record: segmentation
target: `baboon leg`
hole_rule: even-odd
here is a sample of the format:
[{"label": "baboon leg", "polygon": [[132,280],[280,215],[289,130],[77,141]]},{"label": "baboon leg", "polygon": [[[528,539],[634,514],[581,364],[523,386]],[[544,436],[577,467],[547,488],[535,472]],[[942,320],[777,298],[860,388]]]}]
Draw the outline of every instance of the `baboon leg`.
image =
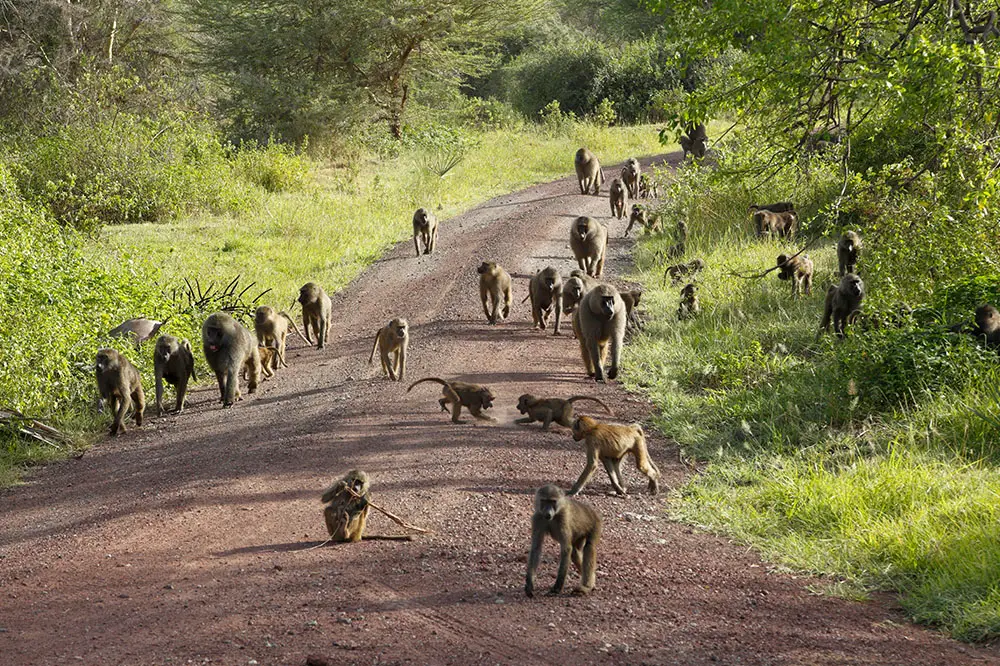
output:
[{"label": "baboon leg", "polygon": [[505,320],[509,317],[512,300],[512,293],[510,287],[508,287],[503,291],[504,298],[504,302],[502,315]]},{"label": "baboon leg", "polygon": [[[615,379],[617,376],[620,364],[621,352],[621,340],[619,336],[612,334],[610,342],[611,363],[608,369],[608,378]],[[605,355],[607,352],[607,345],[605,348]]]},{"label": "baboon leg", "polygon": [[176,387],[176,395],[175,412],[179,414],[183,411],[187,388],[188,378],[182,378],[178,383]]},{"label": "baboon leg", "polygon": [[485,286],[480,286],[480,293],[481,301],[484,313],[490,324],[495,323],[491,317],[490,311],[488,305],[488,292]]},{"label": "baboon leg", "polygon": [[534,422],[536,420],[529,416],[527,416],[519,419],[515,419],[514,423],[521,424],[529,424]]},{"label": "baboon leg", "polygon": [[283,367],[289,367],[285,361],[286,355],[287,333],[282,335],[278,341],[278,351],[279,357],[276,361]]},{"label": "baboon leg", "polygon": [[462,405],[460,401],[454,401],[452,408],[452,422],[457,424],[459,423],[463,423],[465,422],[459,419]]},{"label": "baboon leg", "polygon": [[539,328],[541,330],[546,330],[546,322],[542,312],[541,308],[533,305],[533,318],[535,323],[535,327]]},{"label": "baboon leg", "polygon": [[581,595],[589,593],[595,587],[596,581],[596,545],[595,541],[592,537],[588,536],[584,545],[582,557],[581,570],[581,581],[579,586],[574,590],[574,594]]},{"label": "baboon leg", "polygon": [[595,269],[594,277],[598,277],[598,278],[602,276],[606,251],[606,245],[605,248],[596,262]]},{"label": "baboon leg", "polygon": [[217,381],[220,391],[220,401],[224,403],[227,395],[227,375],[221,368],[215,371]]},{"label": "baboon leg", "polygon": [[490,298],[491,306],[490,323],[495,325],[499,321],[499,316],[500,302],[497,293],[491,293]]},{"label": "baboon leg", "polygon": [[586,262],[586,258],[580,258],[579,257],[578,262],[579,269],[585,272],[589,275],[589,271],[588,271]]},{"label": "baboon leg", "polygon": [[594,365],[587,345],[583,336],[578,336],[578,340],[581,352],[581,356],[587,372],[588,376],[593,377],[595,373]]},{"label": "baboon leg", "polygon": [[597,469],[598,457],[596,450],[592,449],[588,451],[588,459],[585,467],[577,481],[572,488],[567,494],[571,496],[577,495],[588,482]]},{"label": "baboon leg", "polygon": [[561,301],[557,301],[552,304],[555,309],[555,314],[554,331],[553,335],[560,335],[559,326],[560,328],[560,320],[562,308],[562,304]]},{"label": "baboon leg", "polygon": [[804,290],[806,295],[811,295],[812,275],[808,275],[803,279],[803,284]]},{"label": "baboon leg", "polygon": [[534,584],[535,574],[539,564],[542,550],[542,543],[546,534],[546,530],[536,528],[533,520],[532,540],[526,577],[525,591],[528,597],[534,597]]},{"label": "baboon leg", "polygon": [[136,425],[142,427],[145,405],[145,398],[143,390],[140,384],[133,393],[131,397],[135,405],[135,417]]},{"label": "baboon leg", "polygon": [[646,444],[644,438],[638,442],[633,451],[637,469],[649,479],[649,490],[651,494],[657,494],[659,488],[658,481],[661,476],[660,470],[652,461],[649,456]]},{"label": "baboon leg", "polygon": [[610,481],[617,494],[623,496],[627,495],[627,492],[620,482],[619,470],[616,459],[603,458],[601,461],[606,470]]},{"label": "baboon leg", "polygon": [[573,543],[572,552],[572,563],[576,571],[581,571],[582,567],[583,552],[582,549],[585,542],[585,538],[582,538]]},{"label": "baboon leg", "polygon": [[563,588],[571,557],[572,544],[568,543],[560,544],[560,561],[554,586],[551,589],[548,594],[555,595],[559,593]]},{"label": "baboon leg", "polygon": [[126,428],[124,424],[127,414],[127,412],[131,405],[131,399],[128,393],[126,393],[118,400],[118,407],[115,413],[115,419],[112,428],[112,434],[121,434],[126,432]]},{"label": "baboon leg", "polygon": [[553,419],[553,414],[551,410],[548,410],[545,414],[543,421],[542,430],[549,430],[550,425]]},{"label": "baboon leg", "polygon": [[480,420],[495,421],[493,417],[483,414],[479,406],[474,405],[469,407],[468,408],[469,412],[476,418]]},{"label": "baboon leg", "polygon": [[399,381],[403,381],[405,379],[406,365],[406,346],[404,345],[397,351],[398,375]]},{"label": "baboon leg", "polygon": [[605,382],[604,366],[605,362],[606,343],[602,343],[594,339],[588,347],[588,352],[591,358],[593,369],[592,375],[596,381]]},{"label": "baboon leg", "polygon": [[438,400],[441,407],[441,411],[446,412],[450,411],[449,405],[451,401],[448,398],[444,397]]},{"label": "baboon leg", "polygon": [[311,318],[304,313],[302,318],[304,335],[307,341],[311,345],[312,343],[312,339],[310,335],[310,324]]},{"label": "baboon leg", "polygon": [[163,408],[162,400],[164,391],[163,386],[163,380],[161,376],[157,375],[155,378],[155,402],[157,409],[157,416],[162,416]]},{"label": "baboon leg", "polygon": [[416,256],[419,257],[421,253],[418,239],[420,235],[420,232],[414,232],[413,239],[415,248]]},{"label": "baboon leg", "polygon": [[[238,369],[232,368],[226,371],[226,389],[224,399],[224,406],[232,406],[238,398],[238,388],[239,384]],[[253,376],[253,385],[256,386],[256,376]],[[254,373],[252,369],[247,372]]]}]

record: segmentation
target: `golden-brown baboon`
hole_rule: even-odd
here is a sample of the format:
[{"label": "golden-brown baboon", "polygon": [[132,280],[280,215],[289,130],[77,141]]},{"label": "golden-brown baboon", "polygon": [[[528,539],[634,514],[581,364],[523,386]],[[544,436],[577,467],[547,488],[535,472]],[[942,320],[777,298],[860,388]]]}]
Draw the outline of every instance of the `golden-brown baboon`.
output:
[{"label": "golden-brown baboon", "polygon": [[[479,276],[479,289],[483,309],[490,325],[495,325],[499,319],[506,319],[509,315],[512,300],[511,289],[511,277],[500,265],[494,262],[482,262],[477,269]],[[491,302],[490,308],[487,304],[488,297]],[[501,302],[503,307],[500,312]]]},{"label": "golden-brown baboon", "polygon": [[575,268],[570,274],[570,277],[563,283],[563,314],[568,315],[573,313],[587,291],[594,287],[599,281],[589,276],[583,271]]},{"label": "golden-brown baboon", "polygon": [[645,206],[638,204],[633,204],[629,218],[629,223],[623,235],[627,237],[634,225],[638,223],[643,230],[647,229],[649,221],[649,212]]},{"label": "golden-brown baboon", "polygon": [[419,380],[410,385],[406,392],[411,391],[413,387],[424,382],[434,382],[442,385],[443,396],[439,401],[442,411],[449,411],[448,405],[451,405],[452,423],[466,423],[458,419],[463,405],[475,418],[483,420],[494,421],[492,417],[486,415],[482,412],[492,407],[495,397],[490,389],[482,385],[457,381],[448,381],[434,377],[427,377]]},{"label": "golden-brown baboon", "polygon": [[639,184],[639,198],[647,199],[648,198],[658,198],[658,185],[646,174],[641,174]]},{"label": "golden-brown baboon", "polygon": [[600,405],[608,414],[613,416],[613,411],[603,402],[596,397],[576,395],[567,399],[551,398],[542,398],[526,393],[519,397],[517,408],[520,413],[528,415],[514,421],[519,424],[528,424],[539,421],[543,423],[542,429],[547,431],[552,422],[571,428],[575,417],[573,403],[580,400],[590,400]]},{"label": "golden-brown baboon", "polygon": [[607,229],[600,223],[590,217],[580,216],[574,220],[570,232],[570,245],[581,270],[585,271],[587,275],[594,277],[600,277],[603,271],[608,239]]},{"label": "golden-brown baboon", "polygon": [[626,162],[621,171],[621,181],[625,184],[629,198],[636,199],[639,194],[639,183],[641,176],[641,166],[636,158],[629,158]]},{"label": "golden-brown baboon", "polygon": [[309,282],[301,287],[298,301],[302,307],[303,327],[306,339],[311,345],[310,328],[316,339],[317,347],[321,349],[325,347],[332,321],[332,300],[317,283]]},{"label": "golden-brown baboon", "polygon": [[705,262],[701,259],[695,259],[687,263],[668,266],[665,271],[664,276],[664,284],[669,275],[671,281],[671,285],[675,285],[686,277],[695,278],[705,267]]},{"label": "golden-brown baboon", "polygon": [[842,277],[838,285],[831,285],[828,289],[824,306],[824,312],[820,328],[816,336],[818,340],[823,331],[829,330],[830,324],[832,319],[834,331],[840,339],[844,337],[847,325],[853,323],[860,312],[861,304],[865,296],[864,284],[860,277],[852,273],[848,273]]},{"label": "golden-brown baboon", "polygon": [[540,561],[544,538],[547,534],[560,544],[560,559],[555,583],[548,594],[553,595],[560,593],[564,585],[570,561],[580,573],[580,585],[573,590],[574,595],[587,595],[596,585],[596,548],[601,536],[602,520],[598,512],[588,505],[566,496],[562,488],[549,484],[538,489],[535,494],[532,521],[531,549],[529,555],[525,586],[525,593],[529,598],[534,596],[535,575]]},{"label": "golden-brown baboon", "polygon": [[837,245],[837,252],[840,276],[855,272],[856,266],[862,247],[861,239],[858,233],[849,230],[844,232]]},{"label": "golden-brown baboon", "polygon": [[757,235],[761,237],[766,237],[776,236],[790,239],[794,239],[798,225],[798,214],[794,211],[776,213],[766,210],[760,210],[754,213],[753,220]]},{"label": "golden-brown baboon", "polygon": [[573,327],[580,346],[582,359],[588,375],[600,383],[605,381],[604,367],[610,346],[611,362],[606,375],[610,379],[615,379],[618,375],[621,353],[626,325],[625,305],[617,289],[610,285],[601,283],[587,292],[574,314]]},{"label": "golden-brown baboon", "polygon": [[677,314],[679,320],[684,320],[696,317],[701,311],[699,300],[697,294],[697,286],[693,283],[689,283],[681,289],[680,294],[681,298]]},{"label": "golden-brown baboon", "polygon": [[614,178],[609,187],[609,199],[612,217],[620,220],[624,217],[627,204],[627,190],[619,178]]},{"label": "golden-brown baboon", "polygon": [[210,315],[205,321],[202,328],[202,338],[205,356],[209,366],[216,375],[220,391],[220,397],[224,406],[231,406],[240,398],[239,379],[241,367],[248,365],[248,393],[255,393],[262,370],[258,348],[249,331],[241,324],[224,312],[217,312]]},{"label": "golden-brown baboon", "polygon": [[284,364],[289,324],[306,344],[312,344],[303,334],[288,314],[284,312],[276,312],[274,308],[263,304],[255,310],[254,327],[258,346],[273,346],[278,349],[280,361]]},{"label": "golden-brown baboon", "polygon": [[[284,362],[277,347],[264,346],[258,345],[258,351],[261,367],[261,378],[266,379],[271,378],[279,367]],[[241,369],[240,376],[241,380],[247,380],[252,368],[252,359],[248,359]]]},{"label": "golden-brown baboon", "polygon": [[376,349],[379,351],[382,371],[391,381],[401,381],[405,378],[406,358],[409,337],[407,320],[402,318],[395,318],[377,332],[369,360],[372,364]]},{"label": "golden-brown baboon", "polygon": [[660,471],[649,457],[643,430],[639,424],[625,425],[605,424],[586,416],[581,416],[576,419],[572,427],[572,436],[575,441],[585,440],[587,452],[587,464],[568,495],[577,495],[588,482],[597,468],[598,460],[602,463],[617,494],[624,497],[627,493],[622,483],[620,467],[621,460],[630,453],[634,456],[637,469],[649,479],[648,489],[651,494],[657,494],[659,487]]},{"label": "golden-brown baboon", "polygon": [[814,264],[807,254],[803,254],[789,258],[786,254],[782,254],[777,256],[778,278],[782,280],[792,280],[792,292],[793,296],[803,293],[807,295],[811,294],[811,288]]},{"label": "golden-brown baboon", "polygon": [[418,208],[414,213],[412,222],[413,228],[413,238],[417,257],[421,256],[421,251],[419,241],[423,243],[423,254],[428,254],[432,253],[436,245],[438,230],[438,222],[435,215],[424,208]]},{"label": "golden-brown baboon", "polygon": [[785,201],[783,202],[779,202],[761,205],[751,204],[749,207],[748,211],[751,215],[759,211],[764,210],[777,213],[787,212],[791,211],[795,211],[794,203]]},{"label": "golden-brown baboon", "polygon": [[620,291],[619,293],[625,305],[626,313],[626,329],[634,328],[641,329],[642,323],[638,315],[637,308],[641,300],[642,292],[639,288],[634,290]]},{"label": "golden-brown baboon", "polygon": [[193,354],[190,342],[186,339],[180,340],[174,336],[164,335],[157,339],[154,349],[154,366],[157,415],[162,417],[163,409],[163,381],[176,387],[176,395],[175,412],[180,414],[183,410],[189,377],[197,380]]},{"label": "golden-brown baboon", "polygon": [[586,194],[592,190],[594,195],[599,195],[600,188],[604,181],[604,174],[597,157],[586,148],[580,148],[576,153],[574,161],[575,169],[581,194]]},{"label": "golden-brown baboon", "polygon": [[142,427],[145,400],[139,372],[124,355],[112,348],[104,348],[99,350],[96,356],[95,369],[96,380],[101,401],[108,401],[114,417],[110,430],[112,436],[127,432],[124,423],[128,410],[134,406],[134,418],[137,426]]},{"label": "golden-brown baboon", "polygon": [[368,473],[355,469],[348,472],[324,491],[320,500],[327,505],[324,510],[324,516],[330,539],[336,542],[358,542],[362,540],[369,511],[369,500],[370,482]]},{"label": "golden-brown baboon", "polygon": [[547,267],[535,273],[529,284],[529,296],[531,303],[533,322],[534,327],[545,331],[550,314],[555,310],[554,335],[560,335],[559,327],[561,315],[563,282],[559,273],[554,267]]}]

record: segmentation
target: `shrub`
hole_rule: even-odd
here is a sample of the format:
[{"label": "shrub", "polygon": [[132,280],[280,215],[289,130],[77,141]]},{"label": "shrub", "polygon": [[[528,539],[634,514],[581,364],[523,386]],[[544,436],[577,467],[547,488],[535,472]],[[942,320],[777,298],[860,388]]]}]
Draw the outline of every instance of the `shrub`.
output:
[{"label": "shrub", "polygon": [[314,166],[310,160],[290,146],[278,143],[272,139],[266,146],[262,147],[255,143],[244,144],[235,157],[236,172],[245,180],[258,186],[269,192],[277,192],[301,190],[310,182]]}]

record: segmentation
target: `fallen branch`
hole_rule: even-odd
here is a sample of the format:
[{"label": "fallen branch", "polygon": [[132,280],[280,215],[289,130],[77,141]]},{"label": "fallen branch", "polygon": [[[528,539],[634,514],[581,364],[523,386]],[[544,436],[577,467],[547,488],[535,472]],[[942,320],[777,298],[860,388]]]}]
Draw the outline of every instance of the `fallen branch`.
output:
[{"label": "fallen branch", "polygon": [[[433,533],[433,531],[409,524],[394,514],[372,502],[369,497],[368,502],[368,506],[380,512],[399,525],[405,528],[421,533]],[[354,497],[360,499],[362,496],[356,493],[353,489],[348,487],[344,488]]]},{"label": "fallen branch", "polygon": [[[733,271],[729,271],[730,275],[743,279],[760,279],[781,267],[776,265],[761,273],[748,275]],[[797,252],[786,259],[787,262],[798,256],[814,245],[817,241],[822,239],[823,235],[817,235],[811,239]]]},{"label": "fallen branch", "polygon": [[57,447],[68,440],[68,436],[56,429],[42,422],[27,416],[15,410],[0,407],[0,425],[12,426],[19,434],[51,446]]}]

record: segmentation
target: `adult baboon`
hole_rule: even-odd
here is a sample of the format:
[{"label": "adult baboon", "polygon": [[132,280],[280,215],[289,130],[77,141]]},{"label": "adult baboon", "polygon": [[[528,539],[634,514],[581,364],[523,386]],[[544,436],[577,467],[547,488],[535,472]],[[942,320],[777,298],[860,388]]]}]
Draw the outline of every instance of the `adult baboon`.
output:
[{"label": "adult baboon", "polygon": [[971,332],[974,336],[982,339],[988,347],[995,348],[1000,346],[1000,313],[997,308],[991,305],[984,304],[977,307],[975,313],[975,326]]},{"label": "adult baboon", "polygon": [[495,397],[490,389],[482,385],[457,381],[448,381],[434,377],[429,377],[418,380],[409,386],[407,392],[411,391],[413,387],[424,382],[434,382],[442,385],[443,396],[439,401],[442,411],[449,411],[448,405],[451,405],[452,423],[466,423],[458,419],[463,405],[475,418],[483,420],[493,421],[493,418],[482,413],[484,411],[492,407]]},{"label": "adult baboon", "polygon": [[531,300],[533,327],[545,330],[552,311],[555,310],[554,335],[560,335],[559,327],[561,316],[563,284],[562,278],[557,270],[550,266],[536,272],[529,282],[529,293],[527,298]]},{"label": "adult baboon", "polygon": [[568,315],[573,313],[587,291],[591,289],[599,283],[599,281],[589,276],[583,271],[579,269],[575,269],[571,271],[570,276],[563,284],[563,295],[562,299],[563,307],[563,314]]},{"label": "adult baboon", "polygon": [[525,592],[529,598],[534,596],[535,575],[540,561],[543,542],[547,534],[560,544],[560,561],[554,586],[550,590],[549,595],[558,594],[563,588],[570,560],[580,572],[580,585],[573,590],[574,595],[587,595],[596,585],[596,548],[601,536],[602,518],[592,507],[567,496],[561,488],[551,484],[538,488],[535,494],[531,544],[526,575]]},{"label": "adult baboon", "polygon": [[224,312],[217,312],[210,315],[205,321],[202,328],[202,338],[206,360],[217,377],[220,393],[220,398],[224,406],[231,406],[240,398],[239,379],[241,368],[246,364],[248,371],[248,393],[255,393],[262,372],[258,347],[249,331],[232,317]]},{"label": "adult baboon", "polygon": [[587,292],[574,314],[573,327],[580,346],[582,359],[588,375],[600,383],[605,381],[604,367],[610,346],[611,362],[607,374],[607,378],[614,379],[618,376],[621,352],[626,326],[626,318],[625,305],[617,289],[610,285],[602,283]]},{"label": "adult baboon", "polygon": [[586,194],[593,189],[593,195],[599,195],[600,188],[604,181],[604,174],[597,157],[586,148],[580,148],[576,153],[574,161],[576,173],[581,194]]},{"label": "adult baboon", "polygon": [[775,236],[794,239],[798,226],[798,217],[796,212],[792,211],[777,213],[766,210],[759,210],[753,215],[753,220],[758,237],[769,236]]},{"label": "adult baboon", "polygon": [[400,318],[394,318],[377,332],[369,360],[371,365],[377,348],[379,352],[381,365],[383,372],[391,381],[401,381],[405,378],[406,362],[406,357],[408,346],[408,323],[406,319]]},{"label": "adult baboon", "polygon": [[695,259],[690,262],[668,266],[665,271],[664,276],[664,284],[669,275],[672,285],[679,283],[683,278],[688,277],[693,278],[705,268],[705,262],[701,259]]},{"label": "adult baboon", "polygon": [[154,349],[154,366],[157,415],[162,417],[163,409],[163,382],[165,381],[176,388],[175,413],[181,413],[183,409],[189,378],[197,380],[194,358],[190,342],[186,339],[181,340],[173,336],[163,335],[157,339]]},{"label": "adult baboon", "polygon": [[624,216],[627,203],[627,192],[625,187],[620,179],[614,178],[609,187],[609,199],[612,217],[621,220]]},{"label": "adult baboon", "polygon": [[556,423],[568,428],[572,427],[575,415],[573,405],[574,401],[589,400],[601,405],[608,414],[613,416],[613,411],[603,402],[596,397],[576,395],[567,399],[551,398],[542,398],[526,393],[519,397],[517,408],[520,413],[528,415],[514,421],[519,424],[527,424],[542,421],[542,430],[548,430],[551,423]]},{"label": "adult baboon", "polygon": [[641,176],[641,167],[637,159],[633,157],[627,160],[621,171],[621,179],[627,188],[628,196],[633,199],[638,198],[639,192],[639,183]]},{"label": "adult baboon", "polygon": [[[483,309],[490,325],[495,325],[499,319],[506,319],[509,315],[512,300],[511,289],[511,277],[500,265],[494,262],[482,262],[477,269],[479,276],[479,289]],[[487,306],[488,297],[491,302],[491,307]],[[500,309],[501,301],[503,305],[502,313]]]},{"label": "adult baboon", "polygon": [[414,213],[412,222],[413,228],[413,237],[417,258],[421,253],[420,245],[418,241],[422,241],[424,247],[423,254],[428,254],[432,253],[435,247],[438,233],[438,222],[435,216],[430,212],[424,208],[418,208]]},{"label": "adult baboon", "polygon": [[656,182],[651,179],[647,174],[641,174],[639,182],[639,198],[648,199],[646,198],[658,198],[658,188]]},{"label": "adult baboon", "polygon": [[577,417],[572,428],[572,436],[575,441],[585,440],[587,452],[587,464],[568,495],[577,495],[588,482],[597,468],[598,460],[602,463],[617,494],[624,497],[627,493],[621,479],[620,465],[622,458],[631,453],[634,457],[637,469],[648,478],[648,491],[654,495],[658,493],[661,474],[658,468],[649,457],[643,430],[639,424],[625,425],[605,424],[586,416]]},{"label": "adult baboon", "polygon": [[704,124],[698,124],[696,125],[689,125],[687,129],[687,134],[680,137],[679,141],[684,153],[683,157],[686,158],[689,153],[696,158],[703,158],[707,151],[707,130]]},{"label": "adult baboon", "polygon": [[680,294],[681,298],[677,314],[679,320],[683,320],[693,318],[702,312],[697,294],[697,286],[693,283],[689,283],[681,289]]},{"label": "adult baboon", "polygon": [[792,280],[792,292],[793,296],[803,293],[807,295],[811,294],[814,264],[807,254],[803,254],[789,258],[786,254],[782,254],[777,257],[776,264],[779,270],[778,278],[782,280]]},{"label": "adult baboon", "polygon": [[572,223],[570,233],[570,246],[581,270],[585,271],[587,275],[594,277],[600,277],[602,273],[608,241],[607,229],[600,223],[590,217],[580,216]]},{"label": "adult baboon", "polygon": [[822,322],[816,336],[818,340],[822,332],[828,330],[832,319],[834,330],[838,337],[843,338],[848,324],[853,323],[860,311],[861,304],[865,295],[864,283],[860,277],[852,273],[848,273],[842,277],[839,285],[831,285],[827,291]]},{"label": "adult baboon", "polygon": [[139,372],[124,355],[112,348],[103,348],[97,352],[95,364],[95,373],[100,399],[109,402],[114,417],[109,434],[113,436],[127,432],[124,423],[128,410],[134,405],[135,410],[134,415],[136,426],[142,427],[145,400]]},{"label": "adult baboon", "polygon": [[305,334],[306,341],[311,344],[310,327],[315,338],[318,349],[324,349],[332,321],[332,300],[317,283],[309,282],[301,287],[298,301],[302,307],[303,327]]},{"label": "adult baboon", "polygon": [[259,346],[273,346],[278,349],[280,360],[284,363],[289,324],[304,342],[311,345],[287,313],[283,312],[276,312],[272,306],[263,305],[256,308],[254,320],[254,329]]},{"label": "adult baboon", "polygon": [[638,223],[643,230],[646,230],[649,220],[649,214],[647,209],[645,206],[638,204],[633,204],[629,218],[629,223],[623,235],[627,237],[634,225]]},{"label": "adult baboon", "polygon": [[752,204],[750,205],[748,211],[751,214],[764,210],[776,213],[789,212],[794,212],[795,208],[792,202],[785,201],[762,205]]},{"label": "adult baboon", "polygon": [[851,230],[844,232],[837,245],[838,267],[839,275],[842,276],[846,274],[855,272],[856,266],[862,247],[861,239],[858,233]]}]

